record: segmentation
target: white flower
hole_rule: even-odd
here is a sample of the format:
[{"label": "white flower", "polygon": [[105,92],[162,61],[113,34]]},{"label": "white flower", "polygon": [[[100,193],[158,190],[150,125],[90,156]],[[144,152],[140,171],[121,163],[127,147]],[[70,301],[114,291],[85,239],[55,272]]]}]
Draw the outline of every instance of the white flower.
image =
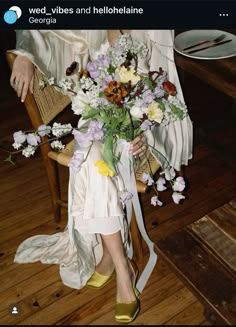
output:
[{"label": "white flower", "polygon": [[53,85],[55,83],[55,79],[56,78],[52,77],[48,79],[48,83],[49,85]]},{"label": "white flower", "polygon": [[29,133],[26,138],[28,143],[29,144],[33,146],[37,146],[41,141],[40,137],[37,134],[33,133]]},{"label": "white flower", "polygon": [[37,148],[37,146],[28,145],[27,147],[22,150],[22,155],[23,155],[27,158],[34,155],[35,152]]},{"label": "white flower", "polygon": [[141,119],[143,117],[144,113],[142,112],[142,108],[138,106],[134,105],[130,110],[131,115],[136,118],[139,119]]},{"label": "white flower", "polygon": [[20,143],[15,142],[12,144],[13,148],[17,150],[21,148],[22,144]]},{"label": "white flower", "polygon": [[82,90],[79,90],[76,96],[72,97],[72,110],[73,110],[75,114],[80,115],[83,113],[90,100],[88,93],[89,92],[84,93]]},{"label": "white flower", "polygon": [[86,90],[90,89],[90,86],[91,88],[94,84],[93,80],[91,78],[83,76],[79,81],[80,82],[80,86],[82,89],[86,89]]},{"label": "white flower", "polygon": [[51,131],[51,127],[46,125],[40,125],[38,128],[38,134],[42,137],[46,135],[49,135]]},{"label": "white flower", "polygon": [[185,181],[183,177],[180,176],[176,178],[176,181],[175,179],[173,186],[172,184],[173,191],[177,191],[182,192],[185,188]]},{"label": "white flower", "polygon": [[157,123],[161,123],[161,122],[163,118],[163,113],[161,109],[160,110],[158,102],[154,102],[156,101],[153,102],[149,104],[147,109],[148,119],[152,121],[156,121]]},{"label": "white flower", "polygon": [[13,134],[14,141],[17,143],[20,143],[21,144],[25,142],[26,140],[26,136],[21,130],[16,132]]},{"label": "white flower", "polygon": [[52,131],[51,129],[53,135],[57,137],[60,137],[67,134],[71,132],[72,128],[71,124],[63,124],[54,122],[52,129]]},{"label": "white flower", "polygon": [[172,196],[173,200],[176,204],[179,204],[180,200],[185,199],[185,196],[177,192],[173,192]]},{"label": "white flower", "polygon": [[157,187],[158,192],[159,191],[163,191],[167,189],[167,187],[163,185],[167,182],[166,181],[165,178],[161,177],[160,176],[156,183]]},{"label": "white flower", "polygon": [[60,151],[65,148],[65,144],[64,146],[61,141],[56,140],[57,141],[53,141],[51,144],[51,147],[56,150],[59,151]]},{"label": "white flower", "polygon": [[66,85],[65,82],[66,84],[66,79],[64,78],[58,82],[58,85],[61,89],[62,87],[62,91],[63,89],[64,91],[68,89],[66,89]]},{"label": "white flower", "polygon": [[136,99],[130,110],[131,115],[135,118],[139,119],[143,118],[143,116],[146,112],[147,114],[147,108],[145,107],[143,107],[143,101],[140,99]]},{"label": "white flower", "polygon": [[158,199],[158,196],[153,196],[151,199],[151,204],[154,206],[158,206],[156,205],[161,206],[164,204]]},{"label": "white flower", "polygon": [[39,80],[39,85],[40,89],[41,89],[45,88],[46,84],[45,85],[45,81],[41,80]]}]

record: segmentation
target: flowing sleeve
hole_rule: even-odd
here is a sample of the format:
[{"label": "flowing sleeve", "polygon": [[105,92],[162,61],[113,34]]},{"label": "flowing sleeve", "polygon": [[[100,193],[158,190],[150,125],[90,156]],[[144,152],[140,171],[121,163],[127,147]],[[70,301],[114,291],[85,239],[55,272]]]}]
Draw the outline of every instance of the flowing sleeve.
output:
[{"label": "flowing sleeve", "polygon": [[[187,165],[190,158],[192,158],[193,142],[193,129],[192,122],[188,114],[183,120],[176,121],[166,126],[161,126],[155,127],[147,133],[148,141],[153,148],[152,152],[163,168],[165,168],[166,161],[179,172],[182,165]],[[149,69],[153,71],[157,70],[161,67],[168,73],[168,77],[171,82],[174,83],[177,89],[177,96],[180,101],[185,102],[174,58],[174,30],[148,30],[146,33],[147,43],[149,44],[151,53],[149,60]]]},{"label": "flowing sleeve", "polygon": [[80,68],[84,68],[86,66],[88,59],[88,44],[86,38],[86,31],[58,30],[16,30],[16,49],[10,50],[9,51],[17,54],[26,56],[42,73],[49,77],[53,76],[57,81],[65,77],[66,68],[74,61],[78,61]]}]

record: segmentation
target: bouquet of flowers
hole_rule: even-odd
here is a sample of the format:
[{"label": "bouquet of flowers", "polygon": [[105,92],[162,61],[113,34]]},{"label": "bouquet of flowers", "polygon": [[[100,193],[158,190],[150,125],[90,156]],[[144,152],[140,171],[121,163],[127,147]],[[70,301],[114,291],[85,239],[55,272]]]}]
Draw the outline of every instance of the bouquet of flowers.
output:
[{"label": "bouquet of flowers", "polygon": [[[52,127],[43,125],[39,127],[37,131],[27,133],[20,131],[13,134],[14,140],[13,147],[27,157],[32,156],[40,144],[42,136],[48,135],[52,149],[62,150],[64,146],[59,139],[66,134],[72,133],[78,144],[90,143],[92,147],[93,141],[101,141],[103,145],[103,160],[99,160],[95,163],[100,174],[112,177],[117,174],[116,165],[120,158],[116,151],[117,140],[123,139],[128,142],[133,140],[139,134],[158,125],[166,125],[176,120],[182,119],[188,114],[185,104],[181,103],[176,96],[176,87],[168,79],[167,73],[159,67],[159,71],[148,71],[145,75],[139,71],[139,62],[146,59],[148,55],[148,49],[144,43],[135,40],[128,34],[122,34],[115,44],[109,47],[106,52],[88,63],[86,69],[80,70],[76,62],[73,62],[66,72],[67,77],[56,83],[53,77],[39,82],[42,88],[53,85],[66,94],[70,94],[72,99],[72,110],[83,119],[86,123],[79,128],[74,128],[69,124],[54,123]],[[175,178],[175,171],[167,164],[165,168],[166,179],[170,181],[176,197],[173,201],[177,203],[185,197],[180,193],[185,185],[182,177]],[[84,160],[76,150],[70,164],[73,169],[79,169]],[[165,189],[165,179],[161,176],[154,188],[158,191]],[[150,185],[155,185],[150,171],[143,175],[143,180]],[[156,196],[152,200],[153,205],[162,205]],[[70,77],[76,74],[77,78],[75,83]]]}]

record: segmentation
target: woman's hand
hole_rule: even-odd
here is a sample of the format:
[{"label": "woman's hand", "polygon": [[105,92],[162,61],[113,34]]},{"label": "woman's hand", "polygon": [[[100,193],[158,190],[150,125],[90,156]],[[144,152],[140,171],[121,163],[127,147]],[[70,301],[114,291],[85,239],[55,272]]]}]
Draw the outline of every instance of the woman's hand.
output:
[{"label": "woman's hand", "polygon": [[138,155],[140,157],[144,156],[147,150],[147,140],[145,135],[144,134],[140,134],[131,142],[130,147],[129,153],[135,155],[135,156]]},{"label": "woman's hand", "polygon": [[34,65],[27,57],[20,55],[18,55],[15,60],[13,65],[12,72],[10,79],[10,83],[16,92],[18,97],[21,97],[21,101],[24,102],[29,89],[31,93],[33,93],[34,73]]}]

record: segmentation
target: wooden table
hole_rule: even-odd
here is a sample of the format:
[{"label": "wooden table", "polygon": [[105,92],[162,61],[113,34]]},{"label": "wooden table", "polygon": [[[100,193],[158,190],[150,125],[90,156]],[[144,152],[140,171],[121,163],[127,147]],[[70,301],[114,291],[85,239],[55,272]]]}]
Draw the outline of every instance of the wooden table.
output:
[{"label": "wooden table", "polygon": [[[187,57],[175,52],[175,60],[177,67],[184,71],[193,75],[203,81],[214,87],[218,90],[222,92],[236,100],[236,56],[230,58],[213,60],[203,60],[191,58]],[[230,30],[228,31],[236,35],[236,30]]]},{"label": "wooden table", "polygon": [[205,316],[212,324],[226,324],[231,325],[236,324],[236,198],[227,204],[217,209],[193,223],[165,238],[157,243],[157,251],[171,267],[186,286],[190,288],[196,296],[203,304],[205,308]]},{"label": "wooden table", "polygon": [[[191,290],[202,303],[204,305],[206,318],[213,324],[236,324],[236,198],[235,200],[215,210],[204,217],[190,224],[157,242],[157,251],[170,266],[187,287]],[[208,84],[231,98],[234,103],[236,99],[236,56],[231,58],[214,60],[202,60],[189,58],[175,52],[175,60],[178,69],[185,73],[191,74],[202,82]],[[236,34],[236,30],[230,32]]]}]

